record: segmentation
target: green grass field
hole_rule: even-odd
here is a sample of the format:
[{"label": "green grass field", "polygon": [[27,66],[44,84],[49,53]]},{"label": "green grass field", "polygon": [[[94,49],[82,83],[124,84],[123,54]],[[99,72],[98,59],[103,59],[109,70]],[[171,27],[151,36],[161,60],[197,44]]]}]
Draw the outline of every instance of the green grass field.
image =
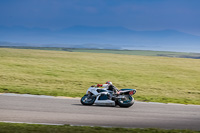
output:
[{"label": "green grass field", "polygon": [[23,124],[5,123],[1,123],[0,121],[0,133],[200,133],[200,131],[186,130],[173,130],[157,129],[153,128],[145,129],[141,129],[135,128],[137,129],[125,128],[113,128],[95,127],[80,126],[58,125],[60,126],[54,125],[48,125],[30,124]]},{"label": "green grass field", "polygon": [[79,97],[83,96],[89,86],[99,83],[105,83],[107,80],[112,81],[115,86],[119,88],[133,88],[138,90],[135,96],[136,100],[144,101],[172,103],[196,104],[200,105],[200,60],[196,59],[177,58],[173,58],[153,56],[126,55],[120,54],[98,53],[77,52],[55,51],[22,49],[0,48],[0,92],[5,93],[9,92],[14,93],[23,93],[40,95],[66,96],[75,97]]}]

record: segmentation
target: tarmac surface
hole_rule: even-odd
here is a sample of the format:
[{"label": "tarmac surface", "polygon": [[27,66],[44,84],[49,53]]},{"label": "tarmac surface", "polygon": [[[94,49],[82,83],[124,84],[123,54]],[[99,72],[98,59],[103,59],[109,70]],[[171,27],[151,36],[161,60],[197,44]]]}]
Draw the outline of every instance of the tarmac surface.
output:
[{"label": "tarmac surface", "polygon": [[140,102],[136,101],[134,105],[129,108],[120,108],[119,106],[113,107],[99,106],[95,105],[89,106],[85,106],[80,103],[80,98],[67,98],[63,97],[41,96],[30,95],[24,94],[25,95],[4,93],[5,94],[0,94],[0,122],[28,123],[33,123],[55,125],[61,125],[65,124],[83,126],[92,126],[115,127],[138,128],[152,128],[175,129],[189,129],[196,130],[200,131],[200,106],[198,105],[169,104],[157,103],[150,103]]}]

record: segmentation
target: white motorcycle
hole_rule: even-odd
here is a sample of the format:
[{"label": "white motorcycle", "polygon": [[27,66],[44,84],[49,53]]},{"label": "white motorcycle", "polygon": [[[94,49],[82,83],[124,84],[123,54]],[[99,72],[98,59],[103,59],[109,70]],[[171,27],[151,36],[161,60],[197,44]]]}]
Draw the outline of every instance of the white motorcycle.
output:
[{"label": "white motorcycle", "polygon": [[90,87],[87,91],[85,95],[81,98],[81,103],[84,105],[94,105],[92,104],[101,105],[105,105],[114,106],[119,105],[121,107],[129,107],[133,105],[134,103],[134,98],[131,96],[134,95],[136,93],[136,89],[123,89],[119,90],[119,94],[113,94],[113,92],[109,90],[106,89],[108,88],[104,88]]}]

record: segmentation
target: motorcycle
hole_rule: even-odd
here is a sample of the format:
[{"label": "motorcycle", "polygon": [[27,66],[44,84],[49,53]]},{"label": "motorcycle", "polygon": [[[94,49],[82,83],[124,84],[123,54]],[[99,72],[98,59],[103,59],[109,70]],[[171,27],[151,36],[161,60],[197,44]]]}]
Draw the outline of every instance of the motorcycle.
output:
[{"label": "motorcycle", "polygon": [[84,105],[92,105],[94,104],[99,105],[103,105],[114,106],[119,105],[121,107],[129,107],[133,105],[134,103],[134,98],[131,96],[134,95],[136,93],[136,89],[123,89],[119,90],[119,94],[113,94],[113,92],[109,90],[106,89],[108,88],[100,88],[91,86],[87,91],[85,95],[81,98],[81,103]]}]

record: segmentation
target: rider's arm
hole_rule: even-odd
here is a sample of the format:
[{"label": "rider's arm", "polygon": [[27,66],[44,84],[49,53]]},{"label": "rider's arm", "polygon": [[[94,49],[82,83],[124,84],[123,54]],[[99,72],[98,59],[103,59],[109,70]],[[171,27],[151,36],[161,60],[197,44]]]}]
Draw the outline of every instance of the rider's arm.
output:
[{"label": "rider's arm", "polygon": [[117,93],[117,95],[119,91],[118,88],[113,85],[112,84],[114,93]]}]

